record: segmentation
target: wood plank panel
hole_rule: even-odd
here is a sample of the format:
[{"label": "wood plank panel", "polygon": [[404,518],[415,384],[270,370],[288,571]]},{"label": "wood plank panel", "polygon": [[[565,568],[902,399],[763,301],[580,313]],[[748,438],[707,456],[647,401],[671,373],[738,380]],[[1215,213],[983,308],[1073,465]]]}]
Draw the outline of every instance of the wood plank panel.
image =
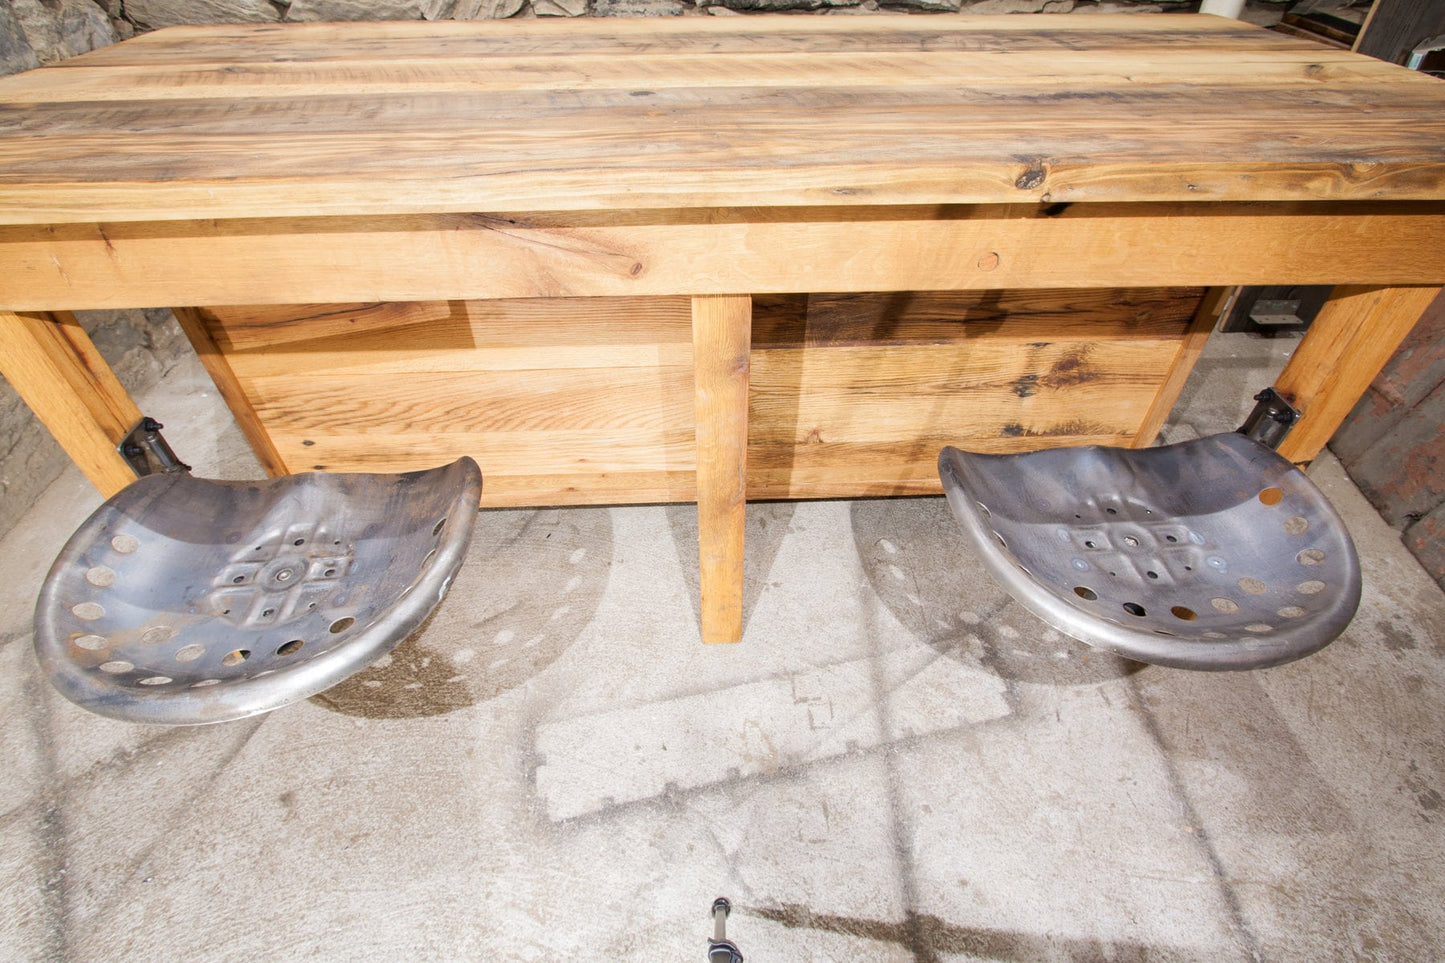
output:
[{"label": "wood plank panel", "polygon": [[[672,295],[682,292],[874,291],[1307,283],[1439,284],[1445,269],[1436,252],[1445,248],[1445,205],[1384,203],[1345,205],[1064,205],[985,208],[853,208],[638,212],[609,227],[595,221],[605,215],[446,215],[418,218],[267,220],[245,222],[0,228],[0,255],[11,269],[0,289],[0,306],[16,310],[130,307],[180,303],[198,305],[341,303],[476,298]],[[312,263],[325,250],[325,271]]]},{"label": "wood plank panel", "polygon": [[656,19],[559,26],[524,22],[457,32],[381,33],[340,24],[322,32],[281,26],[203,29],[125,44],[64,67],[0,81],[0,221],[40,223],[416,213],[532,209],[556,211],[759,205],[1168,201],[1438,198],[1445,192],[1445,92],[1427,78],[1347,52],[1328,53],[1248,27],[1191,18],[1044,18],[1024,24],[854,20],[843,26],[760,26],[757,18],[663,26]]},{"label": "wood plank panel", "polygon": [[[408,344],[415,333],[429,333],[458,317],[455,305],[446,301],[317,304],[313,305],[225,305],[205,313],[212,325],[209,333],[220,349],[229,353],[241,353],[262,349],[281,349],[298,342],[305,343],[366,338],[378,332],[402,342],[397,336],[406,330]],[[468,335],[459,333],[456,337],[464,343]]]},{"label": "wood plank panel", "polygon": [[[756,425],[752,436],[755,443],[805,446],[836,439],[882,443],[952,429],[961,436],[1047,434],[1125,435],[1134,433],[1178,350],[1179,341],[1115,343],[1099,349],[1092,344],[1052,345],[1000,336],[982,342],[945,345],[775,350],[755,353],[751,409]],[[1049,431],[1037,431],[1034,412],[1040,412]],[[937,450],[926,456],[936,461]]]},{"label": "wood plank panel", "polygon": [[[165,160],[172,178],[199,175],[260,177],[282,169],[287,158],[392,138],[400,159],[351,156],[348,162],[383,179],[400,173],[392,165],[428,149],[445,149],[456,162],[485,141],[495,141],[506,159],[528,149],[560,154],[559,140],[570,126],[587,135],[567,159],[579,166],[611,157],[619,140],[661,155],[701,149],[695,167],[716,167],[714,159],[740,159],[758,134],[778,138],[770,147],[801,146],[800,166],[817,162],[803,141],[831,150],[849,134],[882,133],[895,142],[905,130],[932,135],[914,145],[923,155],[995,162],[1000,141],[1023,136],[1035,122],[1051,121],[1058,148],[1047,157],[1073,157],[1069,143],[1111,150],[1097,162],[1143,161],[1166,153],[1186,136],[1218,131],[1227,142],[1197,144],[1200,160],[1226,157],[1245,111],[1294,131],[1323,126],[1328,132],[1377,128],[1438,104],[1436,85],[1425,75],[1354,57],[1328,89],[1336,99],[1354,93],[1380,99],[1366,115],[1343,120],[1318,111],[1322,84],[1293,83],[1300,73],[1319,75],[1322,64],[1244,65],[1229,90],[1232,112],[1192,119],[1171,133],[1155,129],[1170,115],[1199,103],[1192,82],[1157,83],[1147,96],[1119,96],[1103,66],[1077,64],[1056,82],[1069,85],[1069,95],[1035,85],[1025,69],[961,72],[949,85],[907,86],[907,73],[948,67],[930,57],[911,57],[883,66],[906,71],[899,85],[881,69],[869,75],[840,69],[846,62],[817,57],[790,68],[782,63],[756,65],[783,74],[770,84],[751,64],[732,71],[726,63],[680,64],[645,91],[626,83],[569,90],[565,109],[539,109],[539,93],[521,86],[492,91],[448,91],[440,81],[411,90],[327,90],[318,82],[315,96],[249,97],[216,87],[211,97],[196,98],[196,83],[187,84],[188,95],[153,102],[139,95],[106,103],[104,126],[95,123],[96,105],[83,89],[80,100],[53,99],[47,84],[0,101],[6,132],[27,139],[4,144],[0,183],[13,182],[47,157],[55,180],[103,181],[123,163],[136,175]],[[1335,156],[1336,146],[1322,138],[1295,144],[1288,155],[1298,159]],[[277,148],[262,157],[210,157],[207,148],[226,149],[242,142]],[[1245,145],[1263,169],[1285,154],[1280,140]],[[711,121],[749,140],[725,146],[695,137]],[[848,163],[858,164],[881,153],[882,144],[849,148]],[[1160,145],[1111,136],[1120,124],[1125,132],[1158,134]],[[947,125],[960,125],[974,135],[965,143],[945,135]],[[88,158],[79,151],[90,146],[112,147],[116,155]],[[821,76],[817,83],[786,84],[788,72]],[[670,139],[658,140],[654,127],[666,121]],[[434,126],[445,117],[461,127],[441,131]],[[1418,149],[1427,157],[1429,142],[1421,136]],[[325,112],[312,102],[325,93]],[[996,196],[982,203],[1019,201]],[[780,167],[780,181],[793,176]]]},{"label": "wood plank panel", "polygon": [[[284,423],[272,422],[271,435],[278,448],[290,455],[292,470],[369,471],[380,469],[365,466],[406,464],[406,471],[447,463],[464,453],[477,459],[486,479],[531,476],[572,476],[579,491],[595,476],[619,476],[625,473],[687,472],[695,470],[694,437],[690,425],[673,430],[576,428],[532,429],[487,426],[452,429],[440,422],[422,434],[389,431],[337,430],[323,433],[317,426],[291,420]],[[265,417],[267,406],[258,406]],[[482,504],[492,504],[487,495]]]},{"label": "wood plank panel", "polygon": [[[339,99],[333,130],[307,114],[304,99],[289,109],[232,107],[223,124],[210,118],[220,100],[169,103],[164,147],[134,136],[136,103],[116,105],[110,127],[90,134],[74,133],[90,103],[0,106],[0,125],[22,139],[0,148],[0,214],[10,221],[138,220],[216,215],[232,217],[414,212],[416,199],[380,196],[364,205],[336,196],[325,209],[312,206],[328,184],[367,182],[375,192],[423,189],[431,210],[592,210],[633,207],[720,206],[755,200],[841,204],[908,203],[1025,203],[1047,196],[1060,201],[1169,200],[1308,200],[1319,177],[1336,178],[1339,199],[1435,199],[1443,177],[1427,144],[1404,146],[1387,162],[1377,153],[1347,152],[1338,145],[1346,136],[1383,139],[1408,126],[1437,141],[1445,128],[1419,119],[1440,107],[1431,90],[1399,84],[1403,95],[1360,118],[1314,118],[1305,108],[1320,92],[1276,86],[1233,90],[1235,108],[1268,125],[1273,145],[1244,160],[1229,123],[1198,119],[1163,137],[1155,129],[1193,108],[1189,88],[1156,88],[1147,106],[1113,102],[1104,90],[1087,117],[1063,101],[1035,107],[1036,86],[974,87],[967,102],[931,102],[931,89],[898,106],[890,88],[830,88],[816,92],[738,88],[736,105],[718,105],[715,89],[655,91],[656,105],[642,108],[628,90],[575,93],[567,99],[582,102],[566,116],[537,118],[524,92],[508,95],[357,95]],[[152,205],[120,206],[143,193],[124,180],[163,166],[165,175],[144,193]],[[62,186],[102,206],[81,218]],[[670,140],[650,145],[642,132],[667,128]],[[767,164],[773,183],[764,190],[753,169]],[[302,176],[294,171],[299,162],[331,174]],[[173,207],[187,196],[195,200],[196,213]],[[716,146],[716,129],[731,133],[726,149]],[[444,152],[451,165],[442,177],[435,158]],[[1053,142],[1038,143],[1039,126],[1049,129]],[[23,210],[46,206],[48,213],[25,217]],[[648,182],[666,172],[671,183]],[[906,148],[910,165],[896,162]]]},{"label": "wood plank panel", "polygon": [[[691,300],[635,298],[314,306],[224,307],[198,312],[252,413],[287,470],[391,471],[430,467],[470,453],[489,479],[482,498],[487,506],[696,500]],[[764,297],[753,312],[746,487],[764,497],[816,497],[937,491],[936,454],[945,443],[981,450],[1024,450],[1058,444],[1127,443],[1185,337],[1202,291],[1188,288],[1105,292],[1072,290]]]},{"label": "wood plank panel", "polygon": [[595,472],[584,475],[571,472],[554,475],[488,475],[489,485],[494,479],[499,489],[483,497],[483,507],[589,506],[662,503],[687,503],[696,501],[696,471],[690,468],[678,471],[655,471]]},{"label": "wood plank panel", "polygon": [[379,62],[269,62],[229,66],[223,73],[206,64],[173,67],[151,64],[104,68],[72,66],[63,72],[30,73],[0,81],[0,96],[6,104],[44,104],[281,98],[375,94],[466,94],[561,89],[571,91],[738,87],[757,88],[763,77],[770,87],[826,87],[833,90],[877,87],[880,75],[889,77],[889,86],[937,87],[941,73],[975,92],[1019,87],[1067,89],[1076,93],[1111,89],[1126,82],[1178,88],[1181,69],[1188,67],[1193,84],[1232,85],[1242,92],[1296,88],[1318,91],[1322,84],[1410,84],[1425,94],[1419,74],[1381,69],[1377,63],[1313,48],[1279,50],[1252,62],[1222,61],[1216,48],[1184,50],[1164,45],[1151,52],[1137,48],[1127,64],[1120,64],[1114,50],[1046,62],[1039,58],[982,59],[966,52],[938,51],[917,52],[817,53],[804,60],[791,53],[739,53],[724,57],[663,53],[647,59],[619,59],[614,53],[574,54],[559,63],[554,57],[490,57],[484,60],[422,58]]},{"label": "wood plank panel", "polygon": [[1180,340],[1051,343],[1025,340],[1008,333],[941,344],[878,347],[774,348],[755,352],[750,409],[749,490],[756,497],[807,497],[938,493],[937,456],[944,445],[959,445],[974,450],[1015,451],[1078,444],[1129,444],[1177,354]]},{"label": "wood plank panel", "polygon": [[250,396],[263,420],[289,423],[309,421],[361,434],[382,432],[403,435],[438,430],[461,433],[490,431],[546,432],[570,429],[597,432],[636,432],[664,434],[676,424],[673,413],[691,399],[692,383],[689,368],[671,367],[652,370],[635,368],[547,369],[489,372],[484,378],[471,371],[428,371],[421,377],[404,373],[385,375],[298,372],[294,374],[247,379]]},{"label": "wood plank panel", "polygon": [[1091,17],[1086,21],[977,15],[966,18],[935,18],[925,21],[896,16],[870,17],[865,26],[856,21],[755,19],[741,25],[698,19],[657,18],[642,28],[615,21],[533,21],[298,23],[281,27],[253,24],[171,27],[60,62],[55,69],[180,64],[274,62],[283,56],[299,62],[356,61],[371,63],[414,58],[419,44],[436,59],[583,54],[648,54],[657,56],[683,52],[714,56],[763,51],[817,53],[835,50],[866,51],[906,50],[1039,51],[1107,50],[1116,53],[1122,24],[1141,45],[1165,44],[1181,51],[1222,44],[1251,52],[1304,48],[1300,42],[1214,18],[1178,19]]},{"label": "wood plank panel", "polygon": [[115,448],[142,415],[76,319],[70,315],[0,312],[0,372],[48,429],[64,451],[103,495],[109,498],[137,478],[132,470]]},{"label": "wood plank panel", "polygon": [[457,302],[377,302],[358,304],[224,306],[211,313],[224,317],[224,327],[218,334],[228,351],[246,351],[307,342],[326,347],[363,343],[378,334],[392,337],[406,329],[405,345],[439,349],[462,347],[483,348],[489,353],[547,346],[549,366],[568,366],[570,362],[555,352],[573,347],[629,349],[635,345],[686,344],[689,355],[674,362],[691,366],[690,301],[686,296],[600,299],[559,298]]},{"label": "wood plank panel", "polygon": [[476,458],[488,481],[482,500],[487,505],[606,503],[633,500],[685,500],[693,498],[692,363],[690,301],[676,298],[472,302],[219,308],[201,313],[215,342],[227,346],[226,359],[288,470],[407,470],[450,461],[463,452]]},{"label": "wood plank panel", "polygon": [[771,347],[924,344],[944,343],[1001,332],[1005,326],[1009,335],[1020,342],[1043,341],[1154,340],[1177,337],[1205,292],[1198,288],[1138,288],[1134,289],[1022,289],[951,292],[919,291],[855,294],[767,295],[754,298],[754,347],[763,351]]},{"label": "wood plank panel", "polygon": [[[1254,115],[1282,142],[1311,145],[1252,162],[1231,146],[1228,128],[1195,121],[1190,139],[1157,137],[1153,128],[1192,109],[1186,98],[1149,119],[1122,107],[1102,111],[1084,127],[1072,126],[1067,112],[1003,105],[966,125],[963,112],[944,110],[925,120],[883,103],[863,115],[837,104],[780,116],[766,105],[738,110],[727,154],[707,149],[723,119],[697,104],[693,116],[661,121],[675,136],[659,148],[642,147],[632,128],[615,126],[579,138],[573,118],[545,125],[518,109],[517,117],[459,139],[430,129],[364,132],[371,98],[358,98],[354,112],[332,133],[211,134],[182,127],[164,150],[142,155],[146,142],[119,134],[41,136],[31,133],[0,162],[0,219],[13,223],[137,222],[164,214],[177,219],[485,211],[527,209],[578,210],[685,206],[1060,202],[1301,200],[1311,198],[1433,200],[1445,193],[1445,165],[1425,147],[1403,148],[1386,163],[1380,154],[1338,146],[1347,135],[1381,142],[1400,129],[1419,127],[1438,142],[1445,130],[1419,118],[1434,115],[1440,105],[1422,103],[1375,111],[1364,120],[1308,121],[1277,94],[1261,90]],[[594,145],[583,163],[564,158],[553,143],[580,139]],[[127,179],[144,166],[167,171],[140,189]],[[847,131],[824,131],[817,121],[825,115],[850,118]],[[785,180],[772,165],[778,155],[797,163]],[[445,105],[436,105],[434,124],[452,122]],[[964,147],[952,143],[964,128],[975,129]],[[438,154],[451,155],[443,177],[438,175]],[[1040,143],[1038,129],[1051,130],[1054,140]],[[522,125],[536,126],[536,137],[515,131]],[[1131,144],[1149,144],[1123,160]],[[906,168],[896,162],[901,154],[913,155]],[[1,110],[0,123],[18,125]],[[411,122],[407,104],[395,108]]]},{"label": "wood plank panel", "polygon": [[[760,460],[748,468],[748,490],[753,500],[776,499],[874,497],[941,494],[942,490],[937,467],[937,453],[946,445],[963,445],[973,451],[1003,454],[1047,448],[1096,444],[1127,446],[1134,436],[1125,434],[1044,434],[969,436],[955,429],[890,445],[864,445],[833,443],[817,446],[798,446],[794,458]],[[777,455],[780,449],[772,448],[769,453]]]},{"label": "wood plank panel", "polygon": [[556,368],[692,367],[689,303],[688,298],[557,299],[478,302],[418,302],[345,305],[221,307],[208,313],[224,319],[216,334],[249,378],[287,374],[299,370],[365,374],[516,370]]}]

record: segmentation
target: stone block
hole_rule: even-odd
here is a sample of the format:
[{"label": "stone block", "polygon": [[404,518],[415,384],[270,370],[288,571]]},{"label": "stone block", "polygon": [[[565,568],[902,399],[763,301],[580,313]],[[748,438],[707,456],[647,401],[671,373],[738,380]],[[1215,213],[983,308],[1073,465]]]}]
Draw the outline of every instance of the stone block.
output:
[{"label": "stone block", "polygon": [[79,312],[78,316],[99,351],[110,363],[118,378],[134,393],[145,389],[156,383],[180,355],[188,349],[187,342],[170,309],[148,309],[144,310],[115,310]]},{"label": "stone block", "polygon": [[10,5],[40,63],[49,64],[116,42],[117,35],[105,10],[90,0],[14,0]]},{"label": "stone block", "polygon": [[63,469],[68,461],[60,448],[7,383],[0,382],[0,533],[8,532]]},{"label": "stone block", "polygon": [[40,62],[32,48],[13,6],[9,4],[0,4],[0,75],[7,75],[38,67]]},{"label": "stone block", "polygon": [[682,16],[690,5],[679,0],[593,0],[592,15],[600,17],[637,17],[660,16]]},{"label": "stone block", "polygon": [[503,19],[511,17],[520,12],[525,5],[525,0],[458,0],[448,16],[455,20],[464,21],[486,19]]},{"label": "stone block", "polygon": [[343,21],[428,20],[445,19],[456,5],[455,0],[295,0],[288,9],[284,18],[288,21],[329,22]]},{"label": "stone block", "polygon": [[277,6],[265,0],[128,0],[124,5],[124,16],[139,28],[159,28],[172,25],[222,23],[261,22],[273,22],[281,19]]},{"label": "stone block", "polygon": [[538,17],[578,17],[585,16],[588,11],[588,0],[532,0],[532,10]]},{"label": "stone block", "polygon": [[962,0],[883,0],[887,5],[895,9],[908,9],[932,12],[958,12],[962,6]]},{"label": "stone block", "polygon": [[861,16],[873,15],[883,13],[896,13],[896,10],[886,10],[879,5],[878,0],[864,0],[859,5],[851,7],[834,7],[820,12],[824,15],[833,16],[848,16],[852,15]]},{"label": "stone block", "polygon": [[1177,4],[1165,3],[1144,3],[1131,0],[1122,0],[1122,2],[1113,2],[1113,0],[1099,0],[1099,2],[1073,3],[1071,9],[1067,11],[1059,11],[1085,14],[1098,13],[1104,14],[1119,13],[1156,13],[1161,12],[1168,6],[1173,6],[1177,8]]},{"label": "stone block", "polygon": [[699,0],[698,7],[723,8],[738,11],[769,12],[808,10],[823,10],[829,8],[857,5],[862,0]]},{"label": "stone block", "polygon": [[1075,4],[1071,0],[978,0],[963,5],[962,12],[970,14],[1016,14],[1050,12],[1070,12]]}]

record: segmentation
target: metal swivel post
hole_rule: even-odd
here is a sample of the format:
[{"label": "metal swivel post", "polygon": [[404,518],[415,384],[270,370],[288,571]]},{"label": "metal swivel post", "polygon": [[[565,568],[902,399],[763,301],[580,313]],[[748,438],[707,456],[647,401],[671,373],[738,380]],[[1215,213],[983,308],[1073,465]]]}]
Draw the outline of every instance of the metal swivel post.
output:
[{"label": "metal swivel post", "polygon": [[735,945],[726,938],[726,919],[730,912],[730,903],[726,898],[720,897],[713,902],[712,911],[714,922],[714,936],[709,942],[708,963],[743,963],[744,958]]}]

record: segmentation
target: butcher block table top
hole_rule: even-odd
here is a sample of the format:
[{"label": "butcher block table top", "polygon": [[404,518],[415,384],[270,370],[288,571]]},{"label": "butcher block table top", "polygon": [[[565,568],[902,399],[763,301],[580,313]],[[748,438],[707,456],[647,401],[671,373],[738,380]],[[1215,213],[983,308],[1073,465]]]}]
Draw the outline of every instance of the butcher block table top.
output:
[{"label": "butcher block table top", "polygon": [[1445,191],[1445,92],[1430,77],[1221,18],[1179,15],[800,17],[214,26],[168,28],[43,69],[0,80],[0,224],[495,211],[598,211],[759,206],[1238,200],[1439,199]]},{"label": "butcher block table top", "polygon": [[[277,448],[277,391],[347,368],[363,396],[369,378],[465,386],[499,405],[546,382],[580,403],[558,439],[584,438],[594,472],[607,472],[609,409],[638,412],[627,441],[654,487],[612,480],[632,500],[697,497],[704,639],[740,637],[750,405],[770,439],[767,493],[874,492],[854,456],[886,466],[899,445],[930,451],[955,418],[988,407],[963,438],[1000,451],[1034,446],[1037,412],[1113,404],[1104,435],[1149,445],[1226,300],[1224,287],[1245,284],[1336,284],[1336,292],[1274,386],[1305,414],[1280,452],[1303,463],[1319,451],[1445,279],[1445,85],[1420,73],[1220,18],[1193,15],[730,17],[170,27],[0,82],[0,369],[102,493],[112,494],[134,478],[115,448],[141,415],[69,310],[172,306],[268,471],[292,471],[297,456]],[[320,409],[366,445],[380,419],[347,422],[347,404],[291,406],[291,444],[329,450],[299,418]],[[643,379],[621,394],[608,387],[630,367],[659,371],[669,414],[595,401],[658,395]],[[519,435],[419,420],[412,436],[447,448],[448,430],[507,448]],[[572,468],[532,436],[538,482],[569,492]],[[531,397],[514,427],[546,433],[557,399]],[[470,417],[456,391],[433,391],[436,415]],[[1142,305],[1175,305],[1192,296],[1199,310],[1146,317]],[[883,292],[928,292],[919,300],[854,302]],[[839,463],[813,457],[849,430]],[[1137,294],[1075,299],[1069,292],[1104,287]],[[1035,349],[1048,370],[1020,370]]]}]

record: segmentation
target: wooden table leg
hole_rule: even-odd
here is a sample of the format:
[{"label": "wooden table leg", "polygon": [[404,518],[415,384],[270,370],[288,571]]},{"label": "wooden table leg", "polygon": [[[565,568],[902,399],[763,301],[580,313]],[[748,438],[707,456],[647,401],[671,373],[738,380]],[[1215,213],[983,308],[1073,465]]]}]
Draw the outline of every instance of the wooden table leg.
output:
[{"label": "wooden table leg", "polygon": [[137,479],[135,474],[115,448],[142,416],[138,409],[76,319],[69,314],[0,312],[0,371],[84,474],[106,498]]},{"label": "wooden table leg", "polygon": [[746,485],[745,480],[751,328],[751,296],[700,296],[692,298],[697,464],[697,488],[701,581],[701,630],[704,643],[741,641],[743,614],[743,563]]},{"label": "wooden table leg", "polygon": [[1378,287],[1342,286],[1335,288],[1330,299],[1314,321],[1275,384],[1276,390],[1302,412],[1302,418],[1279,448],[1279,454],[1296,463],[1308,462],[1318,455],[1441,289],[1437,287]]}]

